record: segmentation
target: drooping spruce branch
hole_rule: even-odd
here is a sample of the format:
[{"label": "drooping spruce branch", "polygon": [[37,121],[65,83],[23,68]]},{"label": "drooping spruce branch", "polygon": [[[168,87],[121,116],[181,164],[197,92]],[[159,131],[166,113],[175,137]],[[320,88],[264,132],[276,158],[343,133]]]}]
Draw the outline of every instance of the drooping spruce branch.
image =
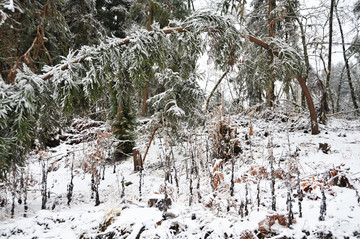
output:
[{"label": "drooping spruce branch", "polygon": [[[179,23],[172,23],[172,28],[160,29],[158,25],[154,24],[151,32],[144,29],[136,32],[126,39],[109,38],[99,45],[94,47],[84,46],[79,50],[70,52],[61,63],[53,67],[43,67],[44,74],[40,76],[35,74],[29,69],[24,67],[22,72],[17,73],[14,85],[7,85],[0,79],[0,124],[3,129],[0,133],[0,141],[4,147],[0,147],[0,156],[7,156],[11,151],[11,145],[21,145],[25,154],[31,147],[31,140],[36,137],[35,129],[44,102],[54,102],[65,112],[72,112],[79,107],[85,108],[107,92],[110,88],[116,90],[116,96],[119,103],[143,87],[150,68],[156,68],[155,74],[160,84],[164,85],[165,90],[151,99],[156,112],[165,116],[170,123],[177,124],[181,121],[190,121],[201,116],[201,105],[204,99],[203,93],[197,83],[199,76],[196,72],[196,61],[207,46],[211,46],[210,55],[217,67],[225,71],[229,64],[229,60],[237,59],[233,49],[241,49],[245,37],[281,59],[285,59],[291,69],[296,63],[291,64],[292,54],[289,48],[275,47],[281,43],[270,45],[254,37],[241,34],[231,19],[222,16],[205,13],[198,13]],[[297,78],[307,98],[312,120],[313,135],[318,133],[315,111],[310,94],[305,83],[300,74],[301,70],[295,69],[297,73]],[[294,61],[298,61],[295,54]],[[54,118],[52,123],[57,122]]]}]

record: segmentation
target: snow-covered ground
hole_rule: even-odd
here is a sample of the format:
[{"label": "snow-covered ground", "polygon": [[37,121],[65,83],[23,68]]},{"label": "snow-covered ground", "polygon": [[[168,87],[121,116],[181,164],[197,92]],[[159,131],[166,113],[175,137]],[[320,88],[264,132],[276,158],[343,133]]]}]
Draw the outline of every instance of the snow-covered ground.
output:
[{"label": "snow-covered ground", "polygon": [[[24,218],[24,197],[20,205],[16,197],[15,216],[11,217],[12,196],[10,186],[2,185],[0,197],[7,197],[7,204],[0,208],[0,238],[257,238],[269,237],[282,238],[360,238],[360,211],[359,196],[357,190],[360,186],[360,121],[331,118],[326,126],[321,126],[321,134],[314,136],[308,132],[308,120],[301,115],[282,114],[269,111],[257,113],[255,111],[232,116],[230,122],[232,129],[236,129],[232,139],[238,141],[243,152],[234,158],[234,196],[230,196],[231,176],[231,159],[225,160],[215,159],[210,156],[214,141],[210,136],[219,126],[217,121],[194,133],[192,139],[177,145],[174,149],[174,166],[171,171],[172,183],[164,184],[164,140],[160,131],[151,147],[145,162],[142,177],[141,196],[139,190],[140,172],[134,172],[132,157],[116,163],[107,162],[103,172],[101,164],[95,166],[100,170],[100,183],[99,187],[100,205],[95,206],[95,199],[91,199],[91,157],[99,152],[104,158],[108,157],[106,147],[111,141],[111,137],[105,133],[108,129],[107,125],[83,121],[84,125],[97,125],[69,130],[60,145],[44,153],[33,152],[28,161],[29,188],[27,198],[28,210]],[[45,211],[41,209],[41,198],[42,164],[45,160],[49,169],[47,186],[50,192]],[[273,149],[276,178],[275,184],[276,212],[272,211],[271,184],[269,156]],[[151,204],[164,198],[164,191],[172,201],[172,205],[165,211]],[[70,182],[72,163],[74,167],[73,193],[72,200],[67,206],[67,189]],[[294,166],[300,171],[300,186],[303,194],[301,219],[299,213],[299,196],[297,174]],[[323,201],[322,188],[326,197],[326,212],[324,221],[319,221],[320,209]],[[288,207],[290,200],[294,216],[293,225],[288,224]],[[328,144],[331,148],[326,154],[319,147],[319,143]],[[200,174],[191,173],[192,156]],[[215,179],[215,174],[219,175],[215,191],[211,185],[211,178]],[[140,152],[144,155],[146,142],[140,142]],[[90,134],[93,140],[75,140]],[[286,199],[291,188],[291,200]],[[192,180],[192,197],[189,189]],[[178,178],[178,187],[174,178]]]}]

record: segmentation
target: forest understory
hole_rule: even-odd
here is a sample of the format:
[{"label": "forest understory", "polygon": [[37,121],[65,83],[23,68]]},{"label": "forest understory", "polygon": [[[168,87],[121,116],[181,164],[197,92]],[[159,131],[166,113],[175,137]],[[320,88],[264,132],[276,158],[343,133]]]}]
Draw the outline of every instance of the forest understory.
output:
[{"label": "forest understory", "polygon": [[[19,174],[9,175],[8,180],[1,184],[0,238],[360,238],[360,198],[358,193],[360,173],[360,120],[330,117],[326,125],[320,125],[320,135],[308,135],[310,127],[306,115],[285,113],[280,110],[265,110],[261,111],[249,110],[238,114],[222,116],[218,113],[210,116],[207,124],[191,132],[183,132],[187,139],[175,144],[165,131],[159,129],[155,135],[142,169],[135,171],[132,155],[119,161],[114,159],[113,144],[115,140],[111,135],[110,126],[103,122],[86,119],[78,119],[59,136],[58,146],[49,148],[45,151],[33,151],[27,158],[26,165]],[[146,150],[150,137],[138,137],[137,148],[143,157]]]}]

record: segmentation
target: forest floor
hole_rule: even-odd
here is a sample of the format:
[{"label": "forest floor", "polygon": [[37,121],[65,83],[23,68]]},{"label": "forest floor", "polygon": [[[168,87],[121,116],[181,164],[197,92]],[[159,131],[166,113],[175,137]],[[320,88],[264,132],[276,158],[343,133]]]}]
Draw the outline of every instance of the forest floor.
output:
[{"label": "forest floor", "polygon": [[[219,121],[214,120],[203,129],[192,132],[191,140],[172,147],[174,151],[165,150],[166,136],[158,134],[151,146],[142,172],[135,172],[132,157],[115,163],[107,159],[113,138],[107,133],[111,129],[102,122],[87,120],[78,120],[60,137],[61,143],[45,152],[31,152],[22,178],[28,185],[26,202],[29,209],[24,211],[24,196],[18,180],[9,178],[8,183],[0,185],[0,197],[6,200],[0,209],[0,238],[266,238],[360,238],[360,200],[358,192],[360,188],[360,120],[349,120],[342,118],[329,118],[327,125],[321,125],[321,134],[310,135],[307,117],[267,111],[259,113],[243,113],[224,118],[230,133],[223,137],[229,137],[241,147],[242,153],[230,153],[223,159],[216,159],[214,146],[221,135]],[[100,204],[96,206],[91,184],[91,176],[95,168],[98,172],[99,184],[98,188]],[[48,171],[46,209],[42,210],[42,168]],[[274,202],[271,192],[271,153],[274,160]],[[70,206],[67,197],[73,167],[73,189]],[[139,142],[139,151],[144,154],[147,140]],[[16,195],[14,217],[10,216],[14,195]],[[170,182],[165,184],[165,172],[170,172]],[[233,196],[230,195],[232,190],[232,176],[234,181]],[[290,206],[294,219],[289,218]],[[324,220],[320,222],[321,210]],[[273,204],[277,211],[271,210]],[[165,158],[174,159],[165,162]],[[164,196],[172,200],[164,200]]]}]

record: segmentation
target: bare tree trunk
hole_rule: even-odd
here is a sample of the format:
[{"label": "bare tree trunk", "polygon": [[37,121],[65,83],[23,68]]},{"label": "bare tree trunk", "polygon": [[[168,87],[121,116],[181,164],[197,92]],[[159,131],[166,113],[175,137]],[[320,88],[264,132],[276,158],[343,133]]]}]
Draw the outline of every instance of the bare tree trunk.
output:
[{"label": "bare tree trunk", "polygon": [[[304,27],[302,23],[296,14],[294,10],[290,1],[291,0],[288,0],[288,5],[292,13],[294,14],[295,18],[295,19],[298,23],[300,29],[302,46],[303,47],[303,51],[305,63],[306,73],[305,71],[305,76],[303,76],[304,81],[306,82],[308,78],[310,69],[310,66],[308,52],[306,41],[305,31]],[[304,107],[305,107],[306,102],[305,104],[306,97],[303,91],[302,90],[301,99],[301,106]]]},{"label": "bare tree trunk", "polygon": [[332,49],[333,23],[333,14],[334,10],[335,0],[331,0],[330,12],[329,21],[329,40],[328,59],[328,63],[327,70],[326,75],[327,73],[326,84],[326,89],[330,98],[333,107],[332,107],[334,110],[334,103],[332,99],[332,96],[330,88],[330,82],[332,70],[331,68],[332,60]]},{"label": "bare tree trunk", "polygon": [[336,107],[336,112],[339,112],[340,110],[340,99],[342,86],[343,82],[342,77],[343,79],[343,75],[345,68],[344,66],[340,75],[339,80],[337,91]]},{"label": "bare tree trunk", "polygon": [[[276,0],[269,0],[268,24],[269,26],[269,37],[275,38],[275,20],[273,16],[272,12],[276,7]],[[274,81],[275,83],[275,78],[272,68],[270,71],[271,78],[270,76],[270,84],[267,89],[267,93],[266,102],[268,107],[273,107],[275,98],[275,94],[274,91],[275,86]],[[273,60],[274,56],[273,54],[270,50],[269,54],[270,56],[270,62],[273,62],[274,58]]]},{"label": "bare tree trunk", "polygon": [[[147,100],[149,96],[150,79],[147,79],[145,85],[143,92],[142,112],[142,117],[144,117],[146,116],[147,108]],[[149,0],[149,12],[148,27],[148,31],[150,31],[152,30],[153,18],[153,4],[151,0]]]},{"label": "bare tree trunk", "polygon": [[337,5],[335,3],[335,10],[337,19],[339,26],[341,36],[342,44],[343,56],[347,73],[347,76],[350,89],[351,97],[355,110],[359,108],[357,102],[351,77],[351,73],[349,65],[348,59],[346,56],[345,43],[343,31],[342,26],[338,13]]}]

